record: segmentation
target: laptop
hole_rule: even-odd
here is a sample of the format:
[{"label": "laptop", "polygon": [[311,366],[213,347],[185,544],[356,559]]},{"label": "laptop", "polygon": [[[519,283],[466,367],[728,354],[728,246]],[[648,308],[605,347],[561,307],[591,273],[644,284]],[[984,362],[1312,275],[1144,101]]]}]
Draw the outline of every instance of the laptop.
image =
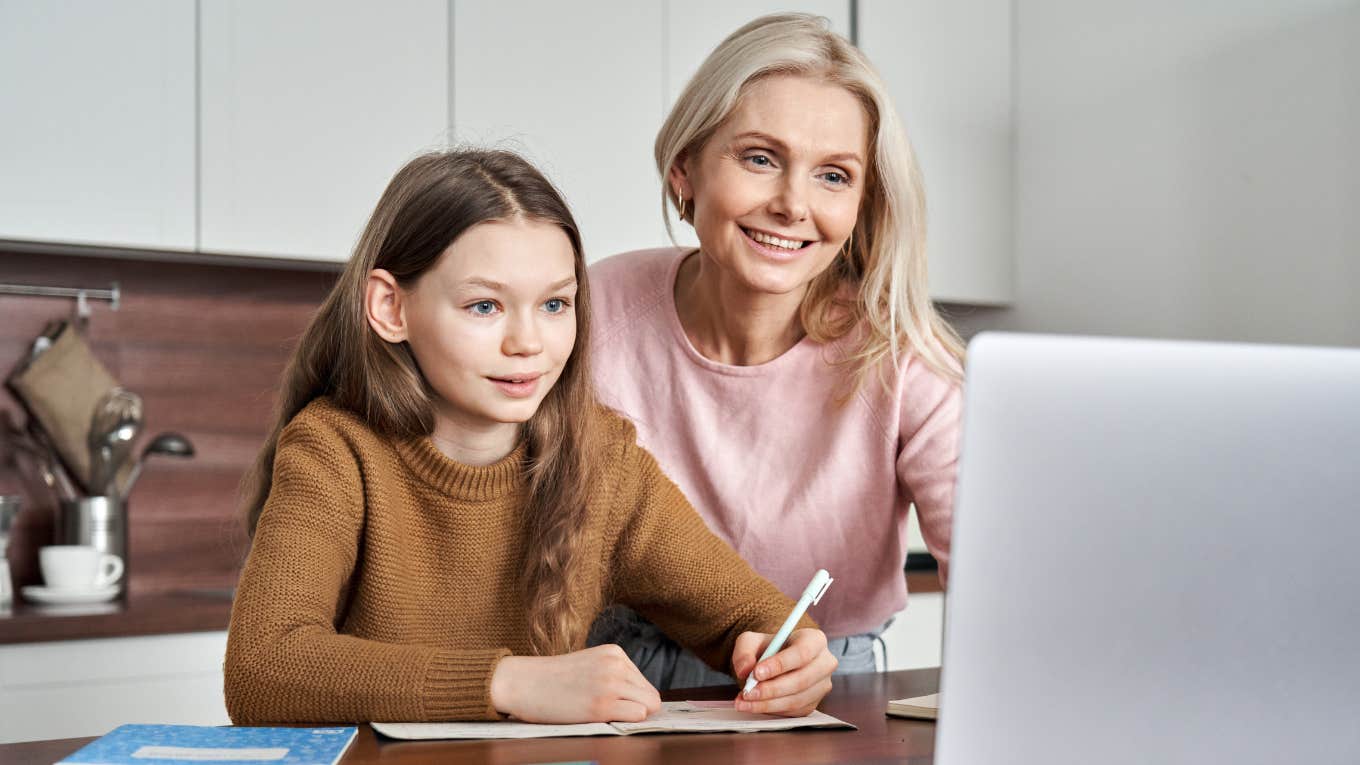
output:
[{"label": "laptop", "polygon": [[935,758],[937,765],[1044,765],[1360,763],[1360,350],[983,333],[970,344]]}]

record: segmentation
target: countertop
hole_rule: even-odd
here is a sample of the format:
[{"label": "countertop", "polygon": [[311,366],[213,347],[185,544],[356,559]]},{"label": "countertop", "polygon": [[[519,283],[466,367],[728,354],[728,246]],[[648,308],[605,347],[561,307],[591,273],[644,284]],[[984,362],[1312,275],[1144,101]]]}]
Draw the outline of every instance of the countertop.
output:
[{"label": "countertop", "polygon": [[229,621],[232,599],[232,590],[197,589],[163,594],[133,595],[126,600],[101,604],[74,606],[40,606],[17,601],[9,610],[0,610],[0,645],[76,639],[123,637],[192,632],[226,630]]}]

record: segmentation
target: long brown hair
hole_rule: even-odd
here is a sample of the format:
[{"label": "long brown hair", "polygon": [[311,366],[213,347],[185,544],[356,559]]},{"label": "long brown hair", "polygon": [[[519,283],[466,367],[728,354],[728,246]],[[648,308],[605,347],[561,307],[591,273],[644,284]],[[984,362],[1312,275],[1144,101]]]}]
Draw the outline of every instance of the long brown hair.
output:
[{"label": "long brown hair", "polygon": [[411,288],[463,232],[480,223],[525,218],[555,224],[567,235],[573,249],[578,290],[575,299],[576,345],[561,375],[533,417],[520,427],[527,451],[528,492],[524,531],[529,544],[524,581],[532,645],[539,654],[565,653],[583,641],[588,623],[566,594],[576,569],[591,470],[591,447],[596,411],[588,360],[590,306],[580,232],[564,200],[548,180],[521,157],[506,151],[463,149],[418,156],[395,174],[374,210],[342,275],[305,331],[284,374],[273,429],[242,485],[246,525],[252,536],[270,490],[279,434],[312,399],[327,395],[335,406],[352,411],[377,432],[393,439],[430,436],[435,423],[432,394],[407,343],[387,343],[369,327],[363,302],[369,273],[377,267],[388,270],[403,288]]}]

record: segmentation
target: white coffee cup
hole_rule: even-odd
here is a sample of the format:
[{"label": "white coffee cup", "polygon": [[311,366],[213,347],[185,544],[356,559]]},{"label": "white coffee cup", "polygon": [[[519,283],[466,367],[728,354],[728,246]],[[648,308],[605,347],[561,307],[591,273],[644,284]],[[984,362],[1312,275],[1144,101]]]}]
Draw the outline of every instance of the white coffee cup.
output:
[{"label": "white coffee cup", "polygon": [[124,571],[124,562],[119,556],[103,553],[93,546],[85,545],[56,545],[43,547],[39,551],[40,567],[47,587],[54,590],[75,591],[85,591],[101,589],[114,584],[120,579]]}]

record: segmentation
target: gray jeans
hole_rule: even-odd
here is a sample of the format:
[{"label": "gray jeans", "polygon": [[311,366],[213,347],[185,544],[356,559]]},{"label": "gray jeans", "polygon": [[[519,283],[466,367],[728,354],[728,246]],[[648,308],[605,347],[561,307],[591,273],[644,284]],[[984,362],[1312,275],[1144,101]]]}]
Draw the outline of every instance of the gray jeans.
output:
[{"label": "gray jeans", "polygon": [[[613,606],[602,613],[593,625],[588,638],[589,646],[613,643],[620,645],[650,683],[660,690],[720,685],[736,685],[736,680],[730,675],[712,669],[695,654],[671,640],[657,627],[631,609],[621,606]],[[840,662],[835,674],[873,673],[877,668],[873,648],[878,637],[888,625],[886,624],[872,632],[828,640],[828,649]]]}]

